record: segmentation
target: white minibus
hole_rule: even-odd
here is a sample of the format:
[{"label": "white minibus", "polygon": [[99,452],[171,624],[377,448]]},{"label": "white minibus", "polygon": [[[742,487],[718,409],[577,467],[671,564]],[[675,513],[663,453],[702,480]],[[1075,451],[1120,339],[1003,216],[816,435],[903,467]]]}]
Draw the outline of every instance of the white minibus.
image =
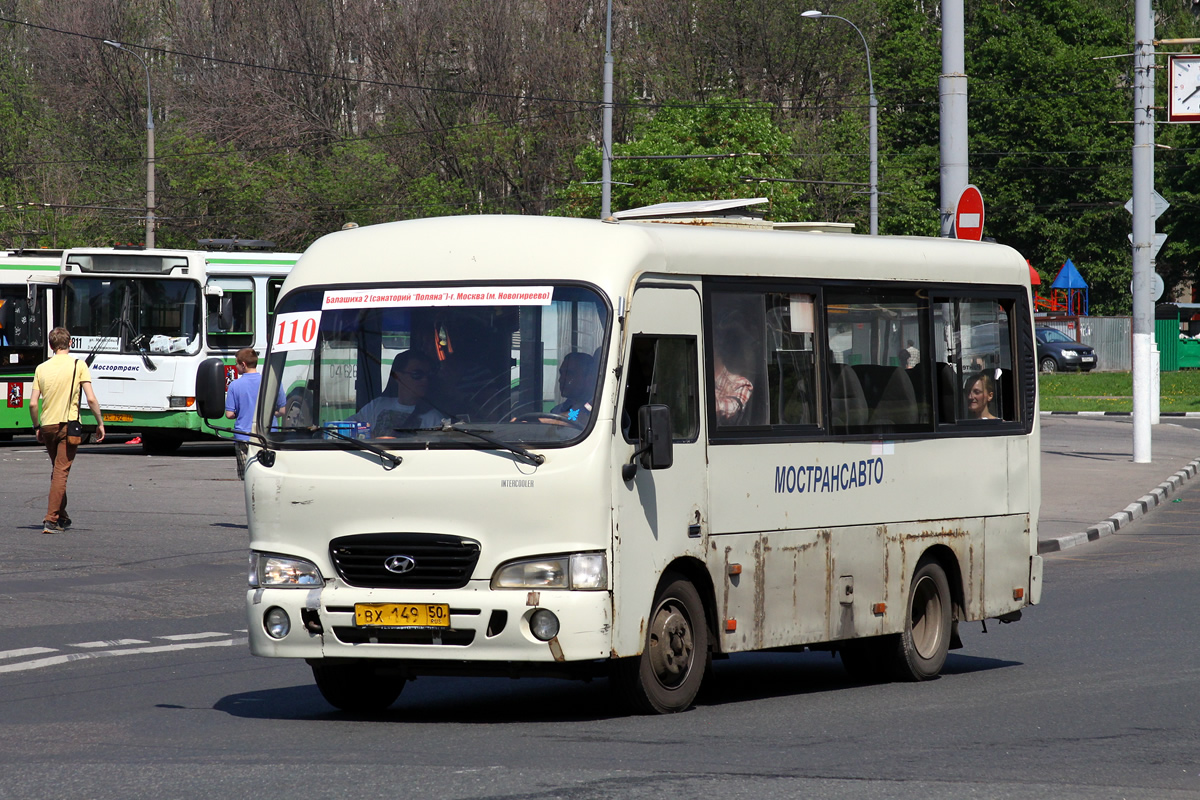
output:
[{"label": "white minibus", "polygon": [[[246,605],[252,653],[308,661],[323,697],[338,708],[359,711],[385,708],[420,674],[605,677],[636,710],[663,713],[689,707],[712,660],[762,649],[830,649],[859,678],[921,680],[937,677],[964,621],[1015,619],[1042,591],[1036,529],[1040,490],[1036,372],[1028,267],[1018,252],[994,243],[517,216],[462,216],[381,224],[326,235],[310,247],[283,283],[244,485],[251,551]],[[221,365],[213,362],[198,372],[200,414],[219,417],[223,405]]]}]

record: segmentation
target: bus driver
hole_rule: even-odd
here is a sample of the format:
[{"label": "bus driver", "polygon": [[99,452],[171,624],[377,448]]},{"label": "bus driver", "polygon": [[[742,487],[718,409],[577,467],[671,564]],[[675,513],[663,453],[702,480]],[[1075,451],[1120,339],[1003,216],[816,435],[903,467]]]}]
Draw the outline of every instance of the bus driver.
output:
[{"label": "bus driver", "polygon": [[346,421],[370,423],[370,437],[375,438],[391,437],[398,431],[439,427],[445,414],[424,399],[436,369],[431,359],[416,351],[409,350],[396,355],[391,369],[389,383],[381,396],[369,402]]}]

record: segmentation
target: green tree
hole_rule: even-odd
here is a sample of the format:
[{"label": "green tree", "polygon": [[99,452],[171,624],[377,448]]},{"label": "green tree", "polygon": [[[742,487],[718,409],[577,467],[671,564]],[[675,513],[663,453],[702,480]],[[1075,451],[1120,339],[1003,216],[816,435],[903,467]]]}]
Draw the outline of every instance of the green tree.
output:
[{"label": "green tree", "polygon": [[[772,119],[772,107],[765,104],[724,103],[719,100],[704,104],[661,108],[634,125],[632,141],[614,144],[612,207],[614,211],[664,202],[749,197],[761,191],[770,198],[770,219],[791,221],[806,219],[811,204],[802,185],[785,182],[799,177],[800,159],[792,156],[794,146],[791,138],[782,132]],[[561,204],[554,213],[566,216],[595,217],[600,213],[601,158],[599,149],[589,147],[576,157],[576,169],[584,177],[570,182],[559,194]]]}]

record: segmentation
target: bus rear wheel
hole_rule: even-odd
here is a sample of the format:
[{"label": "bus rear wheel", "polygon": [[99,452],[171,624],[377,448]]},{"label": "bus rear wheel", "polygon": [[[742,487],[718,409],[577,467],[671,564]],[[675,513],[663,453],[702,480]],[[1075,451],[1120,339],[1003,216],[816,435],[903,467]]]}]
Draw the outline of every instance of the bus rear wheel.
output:
[{"label": "bus rear wheel", "polygon": [[405,678],[379,675],[371,665],[355,663],[345,664],[314,664],[311,667],[316,684],[325,700],[338,709],[354,713],[366,713],[383,711],[393,704],[400,694],[405,684]]},{"label": "bus rear wheel", "polygon": [[667,575],[654,601],[642,653],[639,657],[622,660],[617,664],[614,685],[633,709],[642,713],[673,713],[683,711],[691,706],[701,686],[710,658],[708,628],[703,604],[694,586],[680,575]]},{"label": "bus rear wheel", "polygon": [[952,613],[949,584],[945,571],[936,561],[928,560],[919,564],[910,584],[904,630],[899,636],[894,664],[897,679],[919,681],[936,678],[944,665],[948,653],[952,630]]}]

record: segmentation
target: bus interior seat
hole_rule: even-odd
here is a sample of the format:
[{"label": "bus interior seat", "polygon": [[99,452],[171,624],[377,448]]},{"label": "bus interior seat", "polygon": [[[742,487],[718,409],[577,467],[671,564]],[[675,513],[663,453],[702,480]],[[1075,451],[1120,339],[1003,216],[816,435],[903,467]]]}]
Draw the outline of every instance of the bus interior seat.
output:
[{"label": "bus interior seat", "polygon": [[857,372],[862,371],[860,378],[871,409],[870,424],[910,425],[918,422],[915,390],[904,368],[874,365],[861,365],[853,368]]},{"label": "bus interior seat", "polygon": [[831,425],[834,430],[865,425],[868,420],[868,407],[863,388],[856,373],[849,365],[832,363],[830,373],[830,401]]},{"label": "bus interior seat", "polygon": [[952,365],[946,362],[936,362],[938,381],[939,420],[943,423],[954,423],[957,418],[957,411],[959,394],[957,374]]},{"label": "bus interior seat", "polygon": [[996,387],[993,412],[1000,419],[1013,420],[1017,418],[1016,382],[1013,378],[1013,371],[1009,369],[999,368],[994,372]]}]

